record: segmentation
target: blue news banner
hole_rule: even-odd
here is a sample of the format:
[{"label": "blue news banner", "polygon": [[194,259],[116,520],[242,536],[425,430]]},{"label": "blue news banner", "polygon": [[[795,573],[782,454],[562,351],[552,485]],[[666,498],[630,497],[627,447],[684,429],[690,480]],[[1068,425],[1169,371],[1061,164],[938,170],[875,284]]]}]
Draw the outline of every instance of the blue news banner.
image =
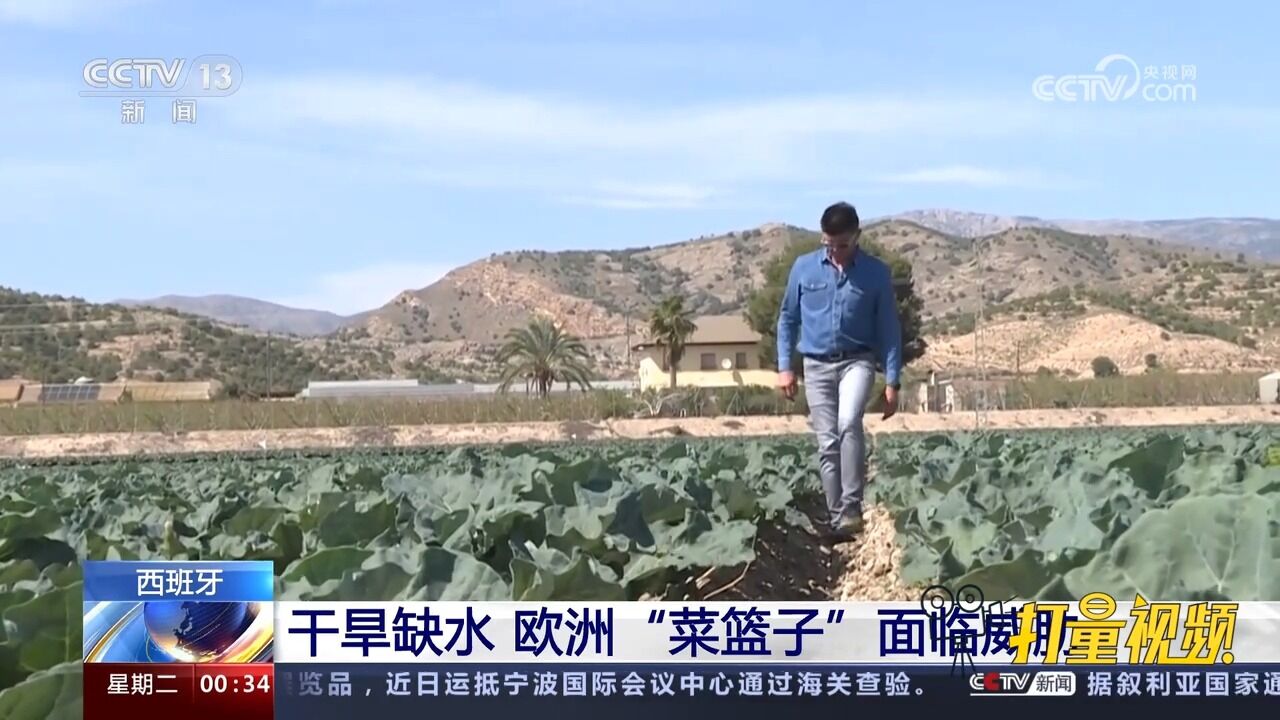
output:
[{"label": "blue news banner", "polygon": [[84,719],[89,720],[132,720],[136,718],[171,717],[186,720],[269,720],[274,716],[273,635],[275,625],[273,564],[268,561],[85,561],[84,566],[82,636]]},{"label": "blue news banner", "polygon": [[[603,712],[611,719],[732,715],[771,719],[788,710],[846,712],[863,707],[954,710],[961,704],[1069,705],[1084,711],[1104,705],[1280,708],[1280,666],[1273,648],[1280,623],[1280,605],[1255,603],[1229,608],[1190,608],[1185,632],[1169,624],[1134,625],[1130,639],[1070,613],[1057,624],[1036,619],[1021,633],[1017,611],[938,614],[909,603],[460,603],[278,602],[276,648],[276,717],[285,720],[349,720],[356,713],[387,720],[439,712],[477,713],[560,720],[585,712]],[[1160,660],[1130,665],[1130,651]],[[1101,653],[1099,664],[1080,664],[1080,654]],[[1023,662],[1014,662],[1014,647],[1025,647]],[[1140,604],[1133,614],[1141,617],[1149,608]]]},{"label": "blue news banner", "polygon": [[172,717],[187,720],[330,720],[418,718],[438,712],[556,720],[587,712],[606,713],[609,719],[720,716],[775,719],[781,711],[849,712],[861,708],[952,711],[991,704],[1066,704],[1085,712],[1104,705],[1261,709],[1280,708],[1280,603],[1120,601],[1095,592],[1074,603],[1030,602],[1003,603],[571,602],[395,602],[275,600],[271,562],[86,562],[83,611],[85,718],[91,720]]}]

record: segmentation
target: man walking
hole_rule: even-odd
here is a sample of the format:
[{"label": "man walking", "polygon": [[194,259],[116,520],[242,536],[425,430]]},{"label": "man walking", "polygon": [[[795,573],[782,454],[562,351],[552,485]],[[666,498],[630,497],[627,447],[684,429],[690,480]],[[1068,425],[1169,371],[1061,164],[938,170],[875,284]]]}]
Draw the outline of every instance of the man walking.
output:
[{"label": "man walking", "polygon": [[862,505],[868,457],[862,418],[873,388],[877,361],[883,366],[885,378],[885,420],[897,412],[902,360],[901,331],[891,273],[886,263],[858,249],[861,229],[855,207],[842,201],[827,208],[820,219],[824,247],[799,257],[793,266],[781,305],[777,331],[779,388],[789,398],[796,396],[797,380],[791,357],[796,350],[803,358],[803,371],[811,425],[818,441],[820,473],[825,492],[833,537],[841,541],[852,537],[862,530]]}]

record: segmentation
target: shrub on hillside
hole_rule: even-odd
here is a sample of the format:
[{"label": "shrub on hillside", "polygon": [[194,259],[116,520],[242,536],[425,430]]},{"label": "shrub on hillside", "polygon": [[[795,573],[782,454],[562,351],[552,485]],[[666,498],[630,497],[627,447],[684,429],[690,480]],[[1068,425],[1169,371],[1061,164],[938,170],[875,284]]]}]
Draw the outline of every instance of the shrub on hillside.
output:
[{"label": "shrub on hillside", "polygon": [[1105,356],[1097,356],[1091,363],[1091,367],[1094,377],[1100,378],[1116,376],[1120,374],[1119,368],[1113,360]]}]

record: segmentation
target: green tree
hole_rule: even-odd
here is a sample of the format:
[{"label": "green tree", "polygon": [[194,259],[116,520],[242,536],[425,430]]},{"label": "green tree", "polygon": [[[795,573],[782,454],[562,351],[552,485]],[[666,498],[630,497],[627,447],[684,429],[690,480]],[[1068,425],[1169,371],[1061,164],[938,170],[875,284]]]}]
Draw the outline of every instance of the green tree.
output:
[{"label": "green tree", "polygon": [[494,359],[503,366],[498,390],[505,393],[517,379],[523,379],[542,397],[546,397],[556,381],[579,385],[584,389],[590,389],[591,361],[589,352],[580,340],[565,332],[553,321],[543,318],[535,318],[526,327],[514,329],[507,334],[507,340]]},{"label": "green tree", "polygon": [[1109,357],[1103,356],[1098,356],[1092,361],[1091,366],[1092,371],[1095,377],[1100,378],[1111,377],[1119,375],[1119,368]]},{"label": "green tree", "polygon": [[[763,285],[748,297],[746,312],[747,323],[761,336],[762,354],[776,364],[776,330],[782,299],[792,267],[798,257],[822,247],[818,233],[806,233],[793,239],[785,249],[765,267]],[[892,274],[902,335],[904,365],[922,357],[928,346],[922,336],[921,318],[922,300],[915,294],[911,263],[903,257],[886,250],[863,235],[859,243],[859,251],[874,255],[889,265]],[[793,361],[793,367],[800,369],[801,363]]]},{"label": "green tree", "polygon": [[671,389],[677,387],[677,366],[683,356],[687,340],[696,329],[692,311],[685,308],[683,298],[679,296],[670,296],[661,302],[652,312],[649,324],[650,339],[661,347],[669,372]]}]

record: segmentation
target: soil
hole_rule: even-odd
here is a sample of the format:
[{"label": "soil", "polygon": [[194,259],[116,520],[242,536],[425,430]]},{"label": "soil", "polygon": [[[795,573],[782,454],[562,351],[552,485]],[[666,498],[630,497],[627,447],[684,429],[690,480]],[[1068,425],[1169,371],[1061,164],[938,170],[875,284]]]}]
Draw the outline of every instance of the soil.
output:
[{"label": "soil", "polygon": [[[983,328],[982,341],[987,369],[1012,372],[1017,368],[1032,370],[1041,367],[1088,377],[1094,357],[1105,356],[1112,359],[1126,376],[1146,372],[1146,355],[1154,353],[1162,367],[1183,372],[1265,371],[1275,366],[1275,358],[1267,353],[1208,336],[1178,333],[1172,335],[1157,325],[1123,313],[1104,311],[1077,317],[1049,320],[1042,318],[999,320]],[[973,366],[975,337],[971,334],[944,338],[930,338],[927,362],[938,368],[967,368]]]},{"label": "soil", "polygon": [[[0,437],[0,458],[52,458],[75,456],[179,454],[183,453],[428,446],[657,438],[678,436],[711,437],[777,436],[809,433],[806,417],[799,415],[720,418],[632,419],[597,422],[544,422],[269,430],[228,430],[175,433],[97,433]],[[979,421],[973,413],[937,414],[902,413],[888,420],[868,416],[866,423],[868,433],[941,432],[986,429],[1165,426],[1269,423],[1280,424],[1280,405],[1247,405],[1243,406],[1059,409],[986,412]]]},{"label": "soil", "polygon": [[[815,532],[783,523],[764,523],[758,531],[755,546],[756,559],[744,567],[720,569],[702,581],[693,596],[700,600],[753,600],[824,601],[838,599],[833,591],[839,584],[844,567],[844,556],[839,547],[826,542]],[[816,526],[825,510],[819,497],[807,496],[800,499],[798,508]]]},{"label": "soil", "polygon": [[[764,524],[758,533],[755,547],[756,559],[745,568],[720,569],[703,579],[693,596],[700,600],[843,601],[913,601],[920,598],[923,589],[909,586],[898,576],[902,549],[895,543],[895,527],[892,515],[883,506],[870,506],[864,514],[865,527],[861,534],[850,541],[832,544],[815,532],[784,524]],[[826,511],[818,497],[801,499],[799,508],[816,528]]]}]

